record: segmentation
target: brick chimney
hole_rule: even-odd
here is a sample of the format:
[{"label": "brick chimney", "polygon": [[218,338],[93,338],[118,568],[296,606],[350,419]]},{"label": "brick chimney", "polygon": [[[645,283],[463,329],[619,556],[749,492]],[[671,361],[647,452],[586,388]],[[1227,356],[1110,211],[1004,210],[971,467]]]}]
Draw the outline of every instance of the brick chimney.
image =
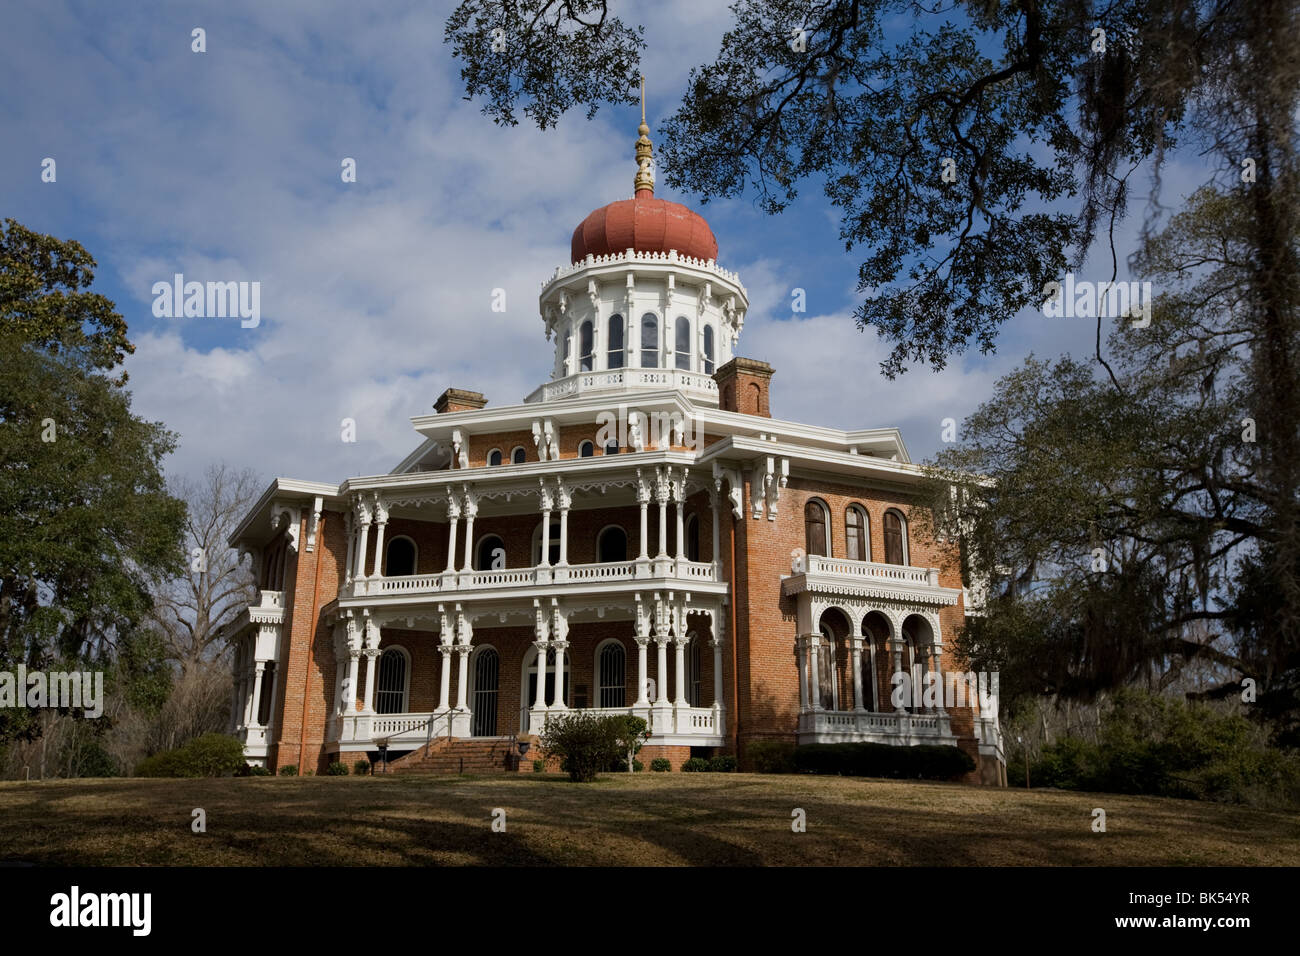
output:
[{"label": "brick chimney", "polygon": [[438,414],[481,409],[487,404],[487,400],[482,393],[453,388],[449,388],[434,402],[434,409]]},{"label": "brick chimney", "polygon": [[773,366],[761,361],[737,356],[719,368],[713,376],[719,388],[719,405],[722,410],[771,418],[769,399],[770,380],[774,372]]}]

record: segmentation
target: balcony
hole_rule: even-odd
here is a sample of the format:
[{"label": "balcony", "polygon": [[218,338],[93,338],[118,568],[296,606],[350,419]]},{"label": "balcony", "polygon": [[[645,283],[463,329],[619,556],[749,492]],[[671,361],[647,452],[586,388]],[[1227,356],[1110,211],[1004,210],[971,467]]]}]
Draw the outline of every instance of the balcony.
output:
[{"label": "balcony", "polygon": [[670,558],[651,558],[639,560],[604,563],[489,570],[447,571],[437,573],[354,580],[348,597],[420,597],[442,595],[467,596],[495,591],[527,592],[531,588],[542,588],[546,594],[553,594],[557,585],[575,590],[621,584],[660,581],[666,583],[676,581],[697,585],[722,585],[718,571],[711,562],[695,562]]},{"label": "balcony", "polygon": [[525,403],[547,402],[579,395],[626,389],[667,390],[682,390],[717,400],[717,384],[711,375],[674,368],[620,368],[576,373],[540,386],[524,399]]},{"label": "balcony", "polygon": [[954,743],[956,739],[952,733],[948,715],[935,713],[886,713],[816,710],[799,715],[799,743],[868,742],[907,745],[928,743],[933,744]]},{"label": "balcony", "polygon": [[848,593],[867,597],[944,606],[956,604],[962,595],[961,589],[942,587],[939,583],[939,569],[916,567],[811,555],[806,555],[803,566],[782,581],[783,592],[791,597],[806,593],[819,593],[835,595]]}]

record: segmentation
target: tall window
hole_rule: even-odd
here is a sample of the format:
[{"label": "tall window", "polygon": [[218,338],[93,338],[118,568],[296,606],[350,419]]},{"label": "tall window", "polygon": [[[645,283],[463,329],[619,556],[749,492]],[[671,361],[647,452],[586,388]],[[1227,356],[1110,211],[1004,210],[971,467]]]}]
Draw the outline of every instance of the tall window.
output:
[{"label": "tall window", "polygon": [[579,334],[579,367],[581,371],[592,371],[594,359],[593,350],[594,327],[591,321],[587,320],[582,323]]},{"label": "tall window", "polygon": [[388,542],[386,548],[386,566],[385,575],[389,577],[411,575],[416,572],[416,549],[412,539],[405,537],[395,537]]},{"label": "tall window", "polygon": [[822,639],[818,648],[818,675],[820,706],[827,711],[836,709],[838,685],[838,670],[835,652],[836,640],[830,627],[823,622],[820,629]]},{"label": "tall window", "polygon": [[588,440],[580,443],[579,450],[580,457],[592,457],[594,454],[594,443]]},{"label": "tall window", "polygon": [[697,515],[693,514],[687,518],[685,526],[686,556],[689,561],[696,562],[700,561],[700,539],[699,520]]},{"label": "tall window", "polygon": [[496,736],[500,660],[497,651],[489,646],[479,652],[475,658],[472,709],[473,718],[471,731],[474,736]]},{"label": "tall window", "polygon": [[706,374],[712,375],[715,370],[714,343],[714,333],[712,325],[705,325],[703,331],[703,369]]},{"label": "tall window", "polygon": [[378,678],[375,701],[376,712],[381,714],[402,713],[406,712],[406,699],[407,657],[401,649],[389,648],[379,657]]},{"label": "tall window", "polygon": [[819,500],[813,499],[808,501],[805,508],[806,551],[808,555],[829,556],[828,514],[824,505]]},{"label": "tall window", "polygon": [[641,367],[646,368],[658,368],[660,347],[658,317],[652,313],[645,313],[641,321]]},{"label": "tall window", "polygon": [[885,562],[890,564],[903,565],[907,563],[906,527],[901,515],[897,511],[890,510],[885,513],[883,521],[883,532],[885,552]]},{"label": "tall window", "polygon": [[504,555],[505,551],[503,539],[496,535],[486,535],[479,541],[475,554],[474,570],[499,570],[505,566]]},{"label": "tall window", "polygon": [[526,449],[522,446],[516,446],[511,453],[511,460],[513,464],[521,464],[526,462]]},{"label": "tall window", "polygon": [[680,317],[676,320],[675,333],[675,367],[680,370],[690,370],[690,323],[686,317]]},{"label": "tall window", "polygon": [[864,561],[869,560],[868,538],[866,533],[867,523],[865,512],[859,507],[855,505],[848,508],[846,512],[846,557],[852,560]]},{"label": "tall window", "polygon": [[626,707],[626,653],[621,643],[611,641],[603,645],[598,656],[598,706],[604,708]]},{"label": "tall window", "polygon": [[502,451],[499,449],[494,449],[489,453],[488,460],[489,466],[499,466],[503,464],[504,459]]},{"label": "tall window", "polygon": [[606,527],[600,534],[597,544],[598,562],[603,563],[623,562],[627,560],[627,534],[620,526]]},{"label": "tall window", "polygon": [[608,358],[607,367],[611,369],[620,368],[624,366],[625,355],[623,317],[618,314],[613,314],[608,321]]}]

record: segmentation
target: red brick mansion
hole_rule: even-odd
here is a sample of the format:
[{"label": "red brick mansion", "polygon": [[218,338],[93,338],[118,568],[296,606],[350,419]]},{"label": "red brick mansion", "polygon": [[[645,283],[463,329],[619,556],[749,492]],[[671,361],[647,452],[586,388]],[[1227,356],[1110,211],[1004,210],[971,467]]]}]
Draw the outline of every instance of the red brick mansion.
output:
[{"label": "red brick mansion", "polygon": [[415,449],[390,472],[333,484],[277,478],[243,520],[229,543],[252,556],[260,597],[227,630],[234,649],[233,723],[250,763],[314,770],[385,751],[387,761],[416,761],[490,739],[504,751],[536,735],[550,715],[578,708],[643,716],[652,729],[641,760],[739,753],[758,740],[956,744],[977,761],[971,782],[1006,782],[997,713],[980,714],[978,698],[953,707],[892,699],[892,674],[960,670],[946,651],[969,609],[954,547],[924,538],[910,522],[921,477],[895,427],[848,431],[775,419],[770,410],[771,365],[734,354],[749,302],[738,276],[717,264],[717,242],[703,217],[655,196],[648,129],[642,122],[634,197],[596,209],[573,232],[571,260],[542,287],[540,309],[555,354],[550,379],[517,404],[494,407],[479,393],[448,388],[429,414],[413,418]]}]

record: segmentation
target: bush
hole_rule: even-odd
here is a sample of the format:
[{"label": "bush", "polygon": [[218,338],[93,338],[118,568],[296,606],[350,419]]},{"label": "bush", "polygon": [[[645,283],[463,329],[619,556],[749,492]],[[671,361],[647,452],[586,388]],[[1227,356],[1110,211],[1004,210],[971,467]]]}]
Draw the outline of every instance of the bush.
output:
[{"label": "bush", "polygon": [[841,744],[812,744],[796,746],[792,760],[797,771],[808,773],[910,779],[949,780],[974,770],[975,762],[969,755],[955,746],[947,745],[898,746],[873,743],[845,743]]},{"label": "bush", "polygon": [[681,768],[681,772],[708,772],[710,768],[709,761],[703,758],[694,757],[685,761]]},{"label": "bush", "polygon": [[369,760],[358,760],[354,762],[354,775],[369,775],[371,772],[371,764]]},{"label": "bush", "polygon": [[534,773],[544,773],[546,770],[546,763],[545,759],[539,759],[534,760],[532,763]]},{"label": "bush", "polygon": [[671,772],[671,761],[667,758],[660,757],[654,758],[651,762],[651,770],[654,772]]},{"label": "bush", "polygon": [[345,763],[337,761],[330,763],[327,769],[326,774],[330,776],[335,776],[348,775],[349,771]]},{"label": "bush", "polygon": [[771,740],[750,742],[744,749],[745,761],[751,772],[760,773],[783,774],[796,772],[794,760],[795,745],[789,741]]},{"label": "bush", "polygon": [[738,765],[736,756],[728,754],[716,755],[709,760],[709,768],[710,772],[736,772]]},{"label": "bush", "polygon": [[588,782],[595,779],[597,773],[610,767],[623,756],[623,748],[619,738],[628,728],[622,716],[609,717],[583,712],[572,712],[550,717],[541,736],[541,746],[544,753],[561,758],[563,768],[573,782]]},{"label": "bush", "polygon": [[155,777],[207,778],[233,775],[245,766],[242,743],[234,737],[212,733],[195,738],[180,748],[148,757],[136,767],[136,776]]},{"label": "bush", "polygon": [[261,776],[271,776],[272,772],[264,766],[247,764],[242,768],[236,772],[236,776],[244,777]]},{"label": "bush", "polygon": [[[627,764],[625,759],[620,757],[616,759],[609,769],[612,771],[626,773],[627,771]],[[638,759],[633,759],[633,772],[644,772],[644,764]]]},{"label": "bush", "polygon": [[298,772],[298,768],[297,765],[285,765],[280,767],[278,773],[282,776],[296,776]]}]

